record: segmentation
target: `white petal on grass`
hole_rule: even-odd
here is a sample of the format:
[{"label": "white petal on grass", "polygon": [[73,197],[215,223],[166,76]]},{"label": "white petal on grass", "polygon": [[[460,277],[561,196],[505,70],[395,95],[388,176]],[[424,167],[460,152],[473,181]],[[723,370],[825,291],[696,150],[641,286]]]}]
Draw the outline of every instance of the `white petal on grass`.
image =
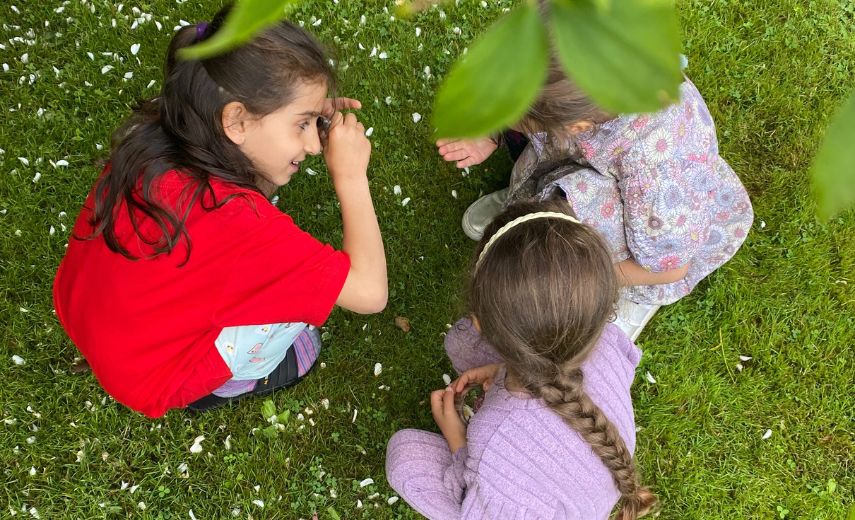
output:
[{"label": "white petal on grass", "polygon": [[458,198],[458,194],[456,190],[452,190],[451,193],[452,197],[456,199]]},{"label": "white petal on grass", "polygon": [[41,174],[41,173],[37,171],[32,180],[33,183],[37,183],[40,179],[42,175]]},{"label": "white petal on grass", "polygon": [[259,499],[256,499],[252,501],[252,503],[260,508],[264,508],[264,501]]},{"label": "white petal on grass", "polygon": [[137,55],[139,51],[140,47],[140,45],[139,43],[135,43],[131,45],[130,50],[132,55]]},{"label": "white petal on grass", "polygon": [[201,445],[201,442],[205,440],[205,436],[197,436],[194,440],[193,444],[190,448],[190,452],[193,453],[200,453],[204,450],[203,449]]},{"label": "white petal on grass", "polygon": [[3,63],[2,65],[3,69],[4,72],[8,72],[10,69],[9,65],[7,63]]},{"label": "white petal on grass", "polygon": [[372,47],[372,49],[369,55],[369,57],[373,57],[377,55],[377,50],[376,46],[374,47]]},{"label": "white petal on grass", "polygon": [[50,226],[49,230],[49,234],[50,236],[54,236],[56,232],[56,230],[54,226]]},{"label": "white petal on grass", "polygon": [[737,363],[735,366],[735,367],[740,373],[744,368],[744,367],[741,363]]},{"label": "white petal on grass", "polygon": [[124,79],[128,80],[132,79],[134,74],[132,71],[129,71],[124,74]]},{"label": "white petal on grass", "polygon": [[120,490],[126,490],[129,485],[127,482],[123,481],[121,481],[120,486]]},{"label": "white petal on grass", "polygon": [[105,74],[110,71],[113,70],[114,67],[111,65],[104,65],[106,66],[102,67],[101,72],[103,74]]},{"label": "white petal on grass", "polygon": [[39,519],[41,518],[39,513],[37,509],[34,507],[30,507],[29,511],[28,511],[32,518]]},{"label": "white petal on grass", "polygon": [[369,127],[365,132],[365,136],[370,138],[374,131],[374,129],[373,127]]},{"label": "white petal on grass", "polygon": [[139,487],[139,485],[132,485],[129,490],[130,494],[133,494]]},{"label": "white petal on grass", "polygon": [[421,114],[417,113],[412,113],[412,119],[414,123],[418,123],[422,118]]},{"label": "white petal on grass", "polygon": [[382,364],[378,362],[379,363],[375,363],[373,372],[375,377],[381,375],[382,371]]},{"label": "white petal on grass", "polygon": [[27,64],[29,62],[29,58],[28,53],[24,53],[21,57],[20,60],[23,64]]},{"label": "white petal on grass", "polygon": [[321,404],[324,408],[324,409],[328,410],[330,404],[329,399],[325,398],[321,400]]},{"label": "white petal on grass", "polygon": [[407,206],[411,199],[408,197],[401,201],[402,206]]},{"label": "white petal on grass", "polygon": [[311,176],[313,176],[317,175],[317,172],[311,168],[306,167],[306,173]]},{"label": "white petal on grass", "polygon": [[19,161],[25,166],[29,166],[30,163],[28,159],[24,157],[18,157]]},{"label": "white petal on grass", "polygon": [[741,361],[746,362],[751,360],[752,358],[753,357],[742,355],[740,355],[739,358]]},{"label": "white petal on grass", "polygon": [[143,510],[143,511],[146,510],[146,505],[143,501],[139,501],[137,505],[138,509]]},{"label": "white petal on grass", "polygon": [[393,187],[393,193],[398,196],[401,195],[402,191],[400,185],[396,185],[394,186]]},{"label": "white petal on grass", "polygon": [[380,52],[378,56],[380,59],[384,59],[384,60],[388,58],[388,54],[384,51],[382,52]]},{"label": "white petal on grass", "polygon": [[358,409],[354,409],[351,423],[355,423],[356,419],[358,415]]},{"label": "white petal on grass", "polygon": [[230,450],[231,448],[231,434],[227,435],[227,436],[224,441],[224,445],[226,450]]},{"label": "white petal on grass", "polygon": [[765,440],[769,439],[772,435],[772,431],[771,429],[767,429],[762,436],[762,439]]},{"label": "white petal on grass", "polygon": [[387,105],[391,105],[391,104],[393,100],[394,99],[390,96],[386,96],[384,100]]},{"label": "white petal on grass", "polygon": [[657,382],[655,378],[653,376],[648,370],[645,375],[645,377],[648,382],[652,384],[656,384]]},{"label": "white petal on grass", "polygon": [[20,366],[26,364],[26,361],[21,357],[17,355],[13,355],[11,358],[14,364]]},{"label": "white petal on grass", "polygon": [[189,476],[189,467],[187,463],[186,462],[182,462],[177,468],[178,473],[183,477],[185,477],[185,478]]},{"label": "white petal on grass", "polygon": [[359,482],[360,488],[362,488],[374,484],[374,480],[370,477],[363,480]]},{"label": "white petal on grass", "polygon": [[31,476],[35,476],[37,473],[37,469],[36,471],[35,467],[31,467],[29,471],[29,475]]},{"label": "white petal on grass", "polygon": [[766,227],[766,222],[763,220],[761,220],[760,223],[760,228],[763,229]]},{"label": "white petal on grass", "polygon": [[445,385],[450,385],[452,380],[451,381],[451,377],[447,374],[444,373],[442,376],[443,382],[444,380]]},{"label": "white petal on grass", "polygon": [[421,35],[422,29],[420,27],[416,27],[415,29],[415,33],[416,37],[419,37]]},{"label": "white petal on grass", "polygon": [[36,437],[35,436],[31,436],[26,439],[27,444],[33,445],[36,441]]},{"label": "white petal on grass", "polygon": [[156,80],[149,80],[151,81],[147,84],[146,89],[153,87],[156,83]]},{"label": "white petal on grass", "polygon": [[392,496],[387,499],[387,503],[390,505],[392,505],[399,501],[399,497],[397,496]]},{"label": "white petal on grass", "polygon": [[63,159],[63,160],[56,161],[55,166],[56,167],[67,167],[69,166],[69,162],[68,161]]},{"label": "white petal on grass", "polygon": [[189,516],[191,520],[198,520],[195,515],[192,509],[191,508],[188,512]]}]

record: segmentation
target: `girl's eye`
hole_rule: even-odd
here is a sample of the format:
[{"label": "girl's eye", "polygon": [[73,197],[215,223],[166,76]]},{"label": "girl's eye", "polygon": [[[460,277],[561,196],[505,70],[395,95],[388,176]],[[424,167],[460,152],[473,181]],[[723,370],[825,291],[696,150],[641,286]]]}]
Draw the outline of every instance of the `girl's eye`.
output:
[{"label": "girl's eye", "polygon": [[298,125],[301,130],[306,130],[309,126],[309,122],[307,121],[303,121],[305,122],[302,122]]}]

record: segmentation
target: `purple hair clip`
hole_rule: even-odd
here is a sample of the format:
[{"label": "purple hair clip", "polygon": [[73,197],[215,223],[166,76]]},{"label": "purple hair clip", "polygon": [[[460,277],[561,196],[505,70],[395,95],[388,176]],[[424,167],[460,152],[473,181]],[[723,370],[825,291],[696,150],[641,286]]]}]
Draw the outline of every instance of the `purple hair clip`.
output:
[{"label": "purple hair clip", "polygon": [[200,22],[196,24],[196,37],[195,39],[197,42],[201,40],[208,27],[209,24],[206,22]]}]

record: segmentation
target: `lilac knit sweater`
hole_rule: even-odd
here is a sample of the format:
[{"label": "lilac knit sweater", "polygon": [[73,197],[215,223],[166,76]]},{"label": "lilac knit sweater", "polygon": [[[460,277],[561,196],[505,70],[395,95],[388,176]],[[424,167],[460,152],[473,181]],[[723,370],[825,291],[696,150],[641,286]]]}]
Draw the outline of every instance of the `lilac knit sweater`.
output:
[{"label": "lilac knit sweater", "polygon": [[[452,455],[443,436],[418,430],[402,430],[394,435],[388,446],[386,469],[389,483],[413,508],[432,520],[471,519],[607,519],[620,496],[610,473],[586,442],[542,401],[505,389],[503,369],[469,425],[466,446]],[[583,367],[585,391],[617,427],[630,450],[635,449],[635,426],[629,390],[641,352],[616,326],[610,324]],[[446,340],[446,349],[457,371],[500,361],[494,350],[479,337],[468,320],[461,320],[450,332]]]}]

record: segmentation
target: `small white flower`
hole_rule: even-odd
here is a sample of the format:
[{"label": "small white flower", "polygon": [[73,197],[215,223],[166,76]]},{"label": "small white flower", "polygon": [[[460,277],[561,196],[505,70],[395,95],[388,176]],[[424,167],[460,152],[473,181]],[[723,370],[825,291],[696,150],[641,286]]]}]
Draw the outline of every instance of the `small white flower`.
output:
[{"label": "small white flower", "polygon": [[313,24],[312,22],[312,26],[316,27],[322,24],[322,19],[317,19]]},{"label": "small white flower", "polygon": [[190,452],[193,453],[197,454],[202,452],[203,450],[202,445],[201,447],[201,442],[205,440],[205,436],[197,436],[194,440],[193,444],[190,448]]},{"label": "small white flower", "polygon": [[379,376],[382,372],[382,364],[378,362],[379,363],[375,363],[373,372],[375,377]]},{"label": "small white flower", "polygon": [[764,433],[762,437],[763,440],[765,440],[769,439],[772,435],[772,431],[771,429],[767,429]]},{"label": "small white flower", "polygon": [[36,471],[35,467],[31,467],[29,471],[29,475],[31,476],[35,476],[37,473],[37,469]]},{"label": "small white flower", "polygon": [[372,47],[372,49],[369,55],[369,57],[373,57],[376,56],[377,52],[377,50],[376,46],[374,47]]},{"label": "small white flower", "polygon": [[30,507],[29,512],[29,513],[32,517],[36,519],[40,519],[41,518],[39,513],[35,507]]},{"label": "small white flower", "polygon": [[21,57],[20,60],[23,64],[27,64],[29,60],[29,58],[28,53],[24,53]]},{"label": "small white flower", "polygon": [[367,495],[367,499],[372,500],[377,499],[375,498],[379,497],[379,493],[377,492],[376,492],[368,496]]},{"label": "small white flower", "polygon": [[127,482],[123,481],[121,481],[120,486],[120,490],[126,490],[129,485]]},{"label": "small white flower", "polygon": [[418,123],[422,118],[421,114],[417,113],[412,113],[412,119],[414,123]]},{"label": "small white flower", "polygon": [[129,490],[130,494],[133,494],[139,487],[139,485],[132,485]]},{"label": "small white flower", "polygon": [[263,500],[257,499],[256,499],[252,501],[252,503],[260,508],[264,508],[264,504]]},{"label": "small white flower", "polygon": [[320,364],[320,368],[323,369],[325,369],[327,366],[325,362],[321,362]]},{"label": "small white flower", "polygon": [[137,55],[140,49],[140,45],[139,43],[135,43],[131,45],[130,50],[132,55]]},{"label": "small white flower", "polygon": [[27,444],[33,445],[36,441],[36,437],[35,436],[31,436],[26,439]]},{"label": "small white flower", "polygon": [[139,501],[141,502],[138,502],[137,507],[141,510],[146,510],[146,505],[143,501]]},{"label": "small white flower", "polygon": [[402,192],[400,185],[396,185],[394,186],[393,187],[393,192],[396,196],[400,196]]},{"label": "small white flower", "polygon": [[761,219],[760,224],[761,229],[765,228],[766,226],[766,224],[764,220],[762,220]]},{"label": "small white flower", "polygon": [[325,398],[321,400],[321,405],[327,410],[329,409],[330,403],[328,399],[326,398]]},{"label": "small white flower", "polygon": [[449,375],[444,373],[442,376],[443,381],[446,386],[450,385],[452,380],[451,379]]},{"label": "small white flower", "polygon": [[370,477],[363,480],[359,483],[361,489],[362,488],[374,484],[374,480]]},{"label": "small white flower", "polygon": [[388,58],[388,54],[384,51],[382,52],[380,52],[378,56],[380,59],[384,59],[384,60]]},{"label": "small white flower", "polygon": [[365,132],[365,136],[370,138],[374,131],[374,129],[373,127],[369,127]]},{"label": "small white flower", "polygon": [[20,366],[20,365],[24,365],[26,362],[23,358],[17,355],[13,355],[12,358],[11,358],[14,364]]},{"label": "small white flower", "polygon": [[415,29],[415,33],[416,37],[419,37],[421,35],[422,31],[420,27],[416,27]]},{"label": "small white flower", "polygon": [[83,461],[84,459],[85,454],[84,454],[83,450],[78,450],[76,454],[76,462],[79,463]]},{"label": "small white flower", "polygon": [[656,380],[653,376],[648,370],[645,375],[646,378],[648,382],[652,384],[656,384],[657,382]]},{"label": "small white flower", "polygon": [[124,79],[128,80],[132,79],[134,74],[132,71],[129,71],[124,74]]},{"label": "small white flower", "polygon": [[361,509],[363,508],[363,504],[361,500],[359,498],[357,501],[356,507],[357,509]]},{"label": "small white flower", "polygon": [[49,234],[50,236],[54,236],[56,232],[56,230],[54,226],[50,226],[49,230]]},{"label": "small white flower", "polygon": [[740,373],[744,368],[744,367],[741,363],[737,363],[735,366],[735,367]]},{"label": "small white flower", "polygon": [[392,505],[396,503],[399,499],[399,497],[397,496],[392,496],[387,499],[387,503],[390,505]]}]

